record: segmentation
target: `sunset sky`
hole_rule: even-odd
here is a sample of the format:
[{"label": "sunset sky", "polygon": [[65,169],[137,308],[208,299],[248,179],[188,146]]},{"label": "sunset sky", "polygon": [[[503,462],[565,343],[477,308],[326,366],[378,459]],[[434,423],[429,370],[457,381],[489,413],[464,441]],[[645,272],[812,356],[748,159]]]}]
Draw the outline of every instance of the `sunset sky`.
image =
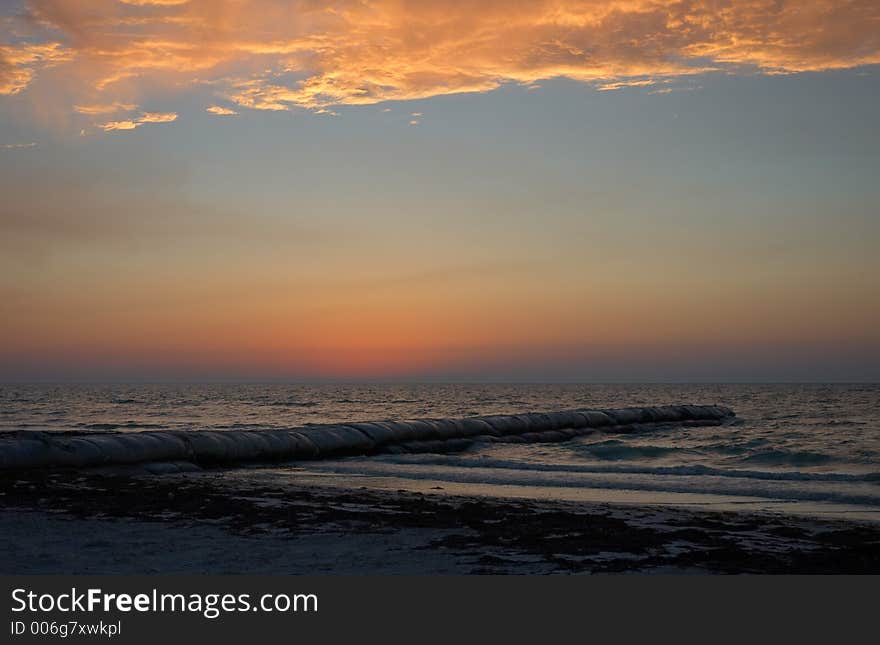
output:
[{"label": "sunset sky", "polygon": [[880,3],[863,1],[554,1],[2,0],[0,21],[0,381],[236,379],[349,380],[879,380],[880,363]]}]

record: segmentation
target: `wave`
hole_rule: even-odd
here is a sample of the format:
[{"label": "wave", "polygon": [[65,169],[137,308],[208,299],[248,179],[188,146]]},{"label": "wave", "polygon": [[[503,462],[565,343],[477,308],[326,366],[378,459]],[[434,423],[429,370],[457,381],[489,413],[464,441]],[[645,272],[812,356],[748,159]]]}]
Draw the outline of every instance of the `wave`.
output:
[{"label": "wave", "polygon": [[599,459],[612,461],[623,460],[656,459],[672,454],[680,454],[683,450],[676,448],[648,445],[633,445],[617,440],[606,441],[586,444],[573,444],[570,449],[577,452],[585,452]]},{"label": "wave", "polygon": [[860,474],[834,473],[811,473],[795,471],[766,471],[731,469],[725,469],[699,465],[677,466],[646,466],[554,464],[527,463],[511,460],[454,457],[427,455],[390,455],[377,457],[376,461],[399,464],[410,464],[448,466],[462,468],[484,468],[510,470],[595,474],[633,474],[683,476],[707,476],[780,481],[876,482],[880,482],[880,472]]},{"label": "wave", "polygon": [[559,471],[536,472],[533,468],[518,468],[514,469],[467,467],[463,468],[425,469],[421,463],[417,468],[407,468],[407,464],[380,463],[355,459],[318,463],[316,470],[338,474],[471,484],[477,485],[484,491],[496,486],[518,486],[536,488],[574,488],[707,495],[725,497],[752,498],[787,501],[800,501],[880,507],[880,491],[876,494],[827,488],[811,488],[800,482],[796,485],[784,482],[762,482],[742,478],[737,485],[723,479],[700,478],[696,481],[692,478],[629,477],[615,478],[601,477],[602,473]]},{"label": "wave", "polygon": [[130,421],[123,423],[88,423],[82,422],[75,424],[75,427],[91,430],[99,430],[104,431],[124,429],[166,429],[168,425]]},{"label": "wave", "polygon": [[315,407],[321,405],[319,402],[313,401],[272,401],[263,404],[270,407],[302,407],[306,408],[311,407]]},{"label": "wave", "polygon": [[735,456],[752,453],[756,447],[768,445],[772,442],[768,438],[757,437],[744,441],[741,440],[733,442],[729,442],[731,441],[701,445],[699,449],[702,452],[709,452],[722,455],[733,455]]},{"label": "wave", "polygon": [[826,464],[833,460],[832,456],[824,453],[808,451],[790,451],[782,449],[761,451],[741,458],[738,460],[743,463],[755,463],[765,465],[815,466]]},{"label": "wave", "polygon": [[[569,451],[602,461],[648,461],[674,457],[686,458],[687,455],[710,454],[730,455],[732,462],[745,465],[792,467],[796,468],[829,465],[836,459],[833,455],[809,450],[788,450],[780,448],[756,450],[757,446],[766,445],[767,441],[755,440],[739,445],[728,445],[718,444],[688,448],[652,445],[637,445],[613,439],[605,441],[590,443],[573,443],[567,446]],[[741,472],[757,472],[759,471],[745,470]]]}]

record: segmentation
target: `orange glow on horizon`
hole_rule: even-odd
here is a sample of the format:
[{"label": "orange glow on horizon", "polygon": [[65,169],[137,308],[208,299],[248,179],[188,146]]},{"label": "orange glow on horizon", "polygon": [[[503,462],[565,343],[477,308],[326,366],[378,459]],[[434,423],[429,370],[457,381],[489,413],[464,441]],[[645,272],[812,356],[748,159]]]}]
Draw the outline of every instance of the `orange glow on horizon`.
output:
[{"label": "orange glow on horizon", "polygon": [[776,347],[864,353],[863,368],[880,349],[880,280],[876,113],[880,67],[880,5],[876,1],[780,0],[537,0],[530,2],[447,0],[20,0],[0,13],[0,374],[32,366],[41,373],[131,366],[132,371],[364,378],[579,365],[688,360],[696,355],[772,354]]}]

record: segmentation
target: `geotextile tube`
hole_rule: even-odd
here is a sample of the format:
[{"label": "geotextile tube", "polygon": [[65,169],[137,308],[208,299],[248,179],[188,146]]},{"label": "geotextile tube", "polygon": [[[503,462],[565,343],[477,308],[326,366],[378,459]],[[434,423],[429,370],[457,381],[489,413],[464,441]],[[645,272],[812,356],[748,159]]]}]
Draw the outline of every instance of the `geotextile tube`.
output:
[{"label": "geotextile tube", "polygon": [[153,431],[122,433],[52,433],[25,431],[0,436],[0,470],[70,468],[82,468],[166,462],[186,462],[198,465],[220,465],[254,461],[286,461],[384,453],[419,452],[446,452],[465,449],[478,442],[540,442],[563,441],[599,430],[606,432],[630,432],[661,424],[674,424],[690,426],[719,425],[735,416],[732,410],[719,406],[673,405],[669,406],[611,409],[586,409],[556,412],[485,416],[460,419],[424,419],[408,421],[382,421],[310,426],[288,429],[245,430]]}]

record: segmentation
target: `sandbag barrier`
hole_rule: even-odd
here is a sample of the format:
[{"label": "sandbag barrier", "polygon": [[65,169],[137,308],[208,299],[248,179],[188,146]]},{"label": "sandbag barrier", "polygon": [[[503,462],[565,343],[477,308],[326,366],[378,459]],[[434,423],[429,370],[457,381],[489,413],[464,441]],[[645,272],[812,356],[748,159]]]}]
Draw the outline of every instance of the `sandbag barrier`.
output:
[{"label": "sandbag barrier", "polygon": [[717,425],[735,416],[732,410],[718,406],[677,405],[667,406],[596,410],[590,409],[557,412],[483,416],[460,419],[424,419],[408,421],[385,421],[309,426],[290,429],[256,430],[149,431],[134,433],[53,434],[23,430],[13,436],[0,437],[0,470],[94,467],[165,462],[187,462],[199,465],[218,465],[252,461],[285,461],[394,452],[445,452],[462,449],[481,441],[512,441],[527,442],[562,441],[594,431],[623,432],[659,424]]}]

